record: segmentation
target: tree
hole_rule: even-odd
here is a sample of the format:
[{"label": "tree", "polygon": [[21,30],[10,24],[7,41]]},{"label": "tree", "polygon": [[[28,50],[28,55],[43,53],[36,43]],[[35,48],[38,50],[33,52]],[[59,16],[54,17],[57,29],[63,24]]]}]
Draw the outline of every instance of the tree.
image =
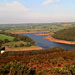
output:
[{"label": "tree", "polygon": [[11,42],[7,39],[3,39],[5,40],[2,42],[6,43]]}]

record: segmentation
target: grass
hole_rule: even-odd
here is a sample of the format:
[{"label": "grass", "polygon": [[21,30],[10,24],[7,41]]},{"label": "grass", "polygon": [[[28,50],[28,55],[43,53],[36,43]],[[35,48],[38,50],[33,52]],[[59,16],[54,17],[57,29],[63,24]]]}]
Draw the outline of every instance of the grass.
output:
[{"label": "grass", "polygon": [[0,40],[9,39],[7,40],[11,41],[15,38],[13,37],[8,35],[0,34]]},{"label": "grass", "polygon": [[25,49],[26,50],[30,49],[28,50],[39,49],[41,48],[39,47],[34,45],[30,46],[27,46],[27,42],[22,41],[19,41],[15,42],[10,42],[3,45],[6,46],[7,46],[6,51],[11,50],[9,51],[20,50],[18,51],[23,50]]},{"label": "grass", "polygon": [[12,48],[13,50],[18,49],[26,49],[27,48],[28,49],[33,48],[37,48],[39,46],[32,45],[34,46],[26,47],[20,47]]},{"label": "grass", "polygon": [[17,46],[17,47],[21,45],[19,44],[23,44],[26,45],[27,43],[28,42],[20,41],[15,41],[17,42],[14,41],[12,42],[10,42],[3,45],[7,45],[9,47],[14,48],[16,44]]},{"label": "grass", "polygon": [[37,46],[34,45],[29,47],[22,46],[24,47],[18,47],[6,48],[6,51],[22,51],[35,50],[41,50],[41,48]]}]

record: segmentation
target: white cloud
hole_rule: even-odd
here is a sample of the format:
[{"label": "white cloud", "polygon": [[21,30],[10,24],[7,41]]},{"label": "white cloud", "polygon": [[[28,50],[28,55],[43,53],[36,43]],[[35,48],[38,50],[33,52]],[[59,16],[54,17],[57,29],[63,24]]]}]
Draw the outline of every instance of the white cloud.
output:
[{"label": "white cloud", "polygon": [[46,20],[46,22],[50,21],[50,19],[49,15],[40,11],[35,11],[28,9],[30,8],[25,8],[24,5],[23,5],[20,3],[16,1],[15,1],[11,3],[8,3],[0,4],[0,24],[3,23],[1,24],[8,23],[20,23],[31,22],[29,23],[34,22],[45,22]]},{"label": "white cloud", "polygon": [[44,5],[51,3],[57,2],[61,0],[47,0],[41,3]]},{"label": "white cloud", "polygon": [[24,11],[28,11],[30,9],[23,7],[25,6],[20,3],[15,1],[11,3],[8,3],[0,4],[0,12],[3,11],[9,12],[13,12]]},{"label": "white cloud", "polygon": [[[74,17],[75,11],[61,10],[63,9],[57,10],[59,9],[55,10],[46,10],[48,11],[44,10],[45,11],[41,10],[36,10],[35,12],[32,8],[32,10],[28,8],[27,8],[22,4],[16,1],[14,1],[10,3],[7,2],[3,4],[0,3],[0,25],[2,23],[6,23],[4,24],[9,23],[33,23],[31,22],[35,23],[34,22],[40,23],[39,22],[45,23],[44,22],[46,23],[48,22],[63,21],[75,21],[75,15]],[[46,4],[58,1],[60,0],[52,0],[52,2],[45,3],[42,5],[46,5]]]},{"label": "white cloud", "polygon": [[[12,22],[20,21],[24,15],[28,14],[27,13],[30,9],[29,8],[25,8],[24,5],[23,5],[20,3],[16,1],[11,2],[13,3],[2,3],[4,4],[0,3],[0,23],[5,23],[3,22],[7,23]],[[27,14],[25,14],[25,13],[26,13]],[[21,18],[21,19],[20,20],[20,18]]]}]

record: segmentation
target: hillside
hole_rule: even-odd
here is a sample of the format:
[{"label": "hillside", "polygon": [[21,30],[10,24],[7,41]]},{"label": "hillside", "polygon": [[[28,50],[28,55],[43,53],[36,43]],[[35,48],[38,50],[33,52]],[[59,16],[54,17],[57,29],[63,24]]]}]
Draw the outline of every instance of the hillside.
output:
[{"label": "hillside", "polygon": [[4,74],[8,73],[7,74],[11,73],[9,74],[13,75],[11,74],[16,75],[14,74],[20,75],[18,74],[23,75],[71,75],[71,71],[70,73],[71,70],[74,75],[75,73],[75,53],[74,55],[75,51],[75,50],[64,50],[60,48],[57,47],[55,48],[45,50],[35,51],[18,52],[9,52],[5,53],[2,55],[0,55],[0,74],[6,75]]},{"label": "hillside", "polygon": [[9,36],[11,35],[0,34],[0,40],[9,39],[7,40],[11,41],[15,38],[11,36]]},{"label": "hillside", "polygon": [[36,46],[34,40],[33,41],[30,37],[17,34],[6,33],[4,32],[0,32],[0,48],[5,47],[6,51],[19,51],[32,50],[36,50],[34,49],[38,50],[39,48],[39,50],[43,48]]},{"label": "hillside", "polygon": [[56,39],[69,41],[75,41],[75,27],[72,28],[60,30],[54,33],[53,37]]}]

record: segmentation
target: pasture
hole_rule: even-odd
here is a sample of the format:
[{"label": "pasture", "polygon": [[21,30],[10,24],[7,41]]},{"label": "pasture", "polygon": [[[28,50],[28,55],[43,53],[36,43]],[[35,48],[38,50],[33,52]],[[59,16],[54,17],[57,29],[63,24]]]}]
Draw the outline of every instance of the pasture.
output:
[{"label": "pasture", "polygon": [[0,34],[0,40],[8,39],[9,41],[13,41],[14,37],[8,35],[2,34]]}]

